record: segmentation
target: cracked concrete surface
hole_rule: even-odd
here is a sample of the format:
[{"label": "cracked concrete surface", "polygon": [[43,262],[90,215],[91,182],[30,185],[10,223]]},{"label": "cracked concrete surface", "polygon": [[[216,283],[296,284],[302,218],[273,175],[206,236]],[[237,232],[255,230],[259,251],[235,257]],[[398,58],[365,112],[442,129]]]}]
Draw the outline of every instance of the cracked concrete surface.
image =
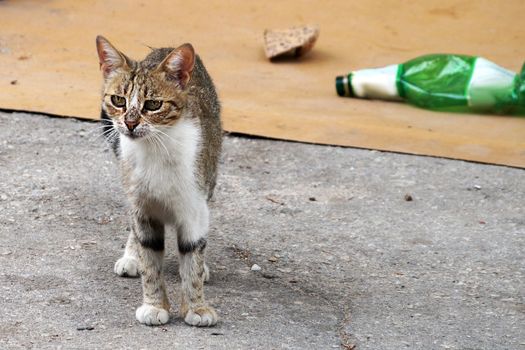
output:
[{"label": "cracked concrete surface", "polygon": [[[143,348],[234,349],[463,349],[523,349],[525,344],[525,320],[524,291],[525,183],[523,170],[434,158],[227,136],[217,191],[211,207],[212,219],[208,255],[212,276],[206,290],[209,301],[217,308],[221,319],[217,327],[207,329],[187,327],[177,315],[176,305],[179,282],[174,241],[168,241],[167,280],[173,307],[170,324],[160,327],[144,327],[134,320],[134,311],[141,301],[140,280],[115,277],[111,268],[121,253],[128,229],[126,207],[113,155],[97,135],[95,123],[25,114],[0,113],[0,309],[0,348],[129,349]],[[253,264],[259,264],[261,271],[250,271]]]}]

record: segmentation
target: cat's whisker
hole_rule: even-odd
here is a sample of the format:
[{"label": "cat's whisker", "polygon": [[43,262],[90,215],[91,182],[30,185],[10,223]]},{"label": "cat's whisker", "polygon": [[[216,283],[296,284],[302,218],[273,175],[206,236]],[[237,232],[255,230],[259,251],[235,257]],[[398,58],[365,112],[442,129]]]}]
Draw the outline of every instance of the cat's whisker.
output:
[{"label": "cat's whisker", "polygon": [[160,129],[153,127],[154,133],[158,135],[157,136],[161,141],[163,138],[163,136],[168,138],[175,146],[180,146],[181,144],[181,142],[176,140],[169,135],[161,131]]},{"label": "cat's whisker", "polygon": [[145,138],[146,142],[147,142],[153,146],[155,150],[156,151],[158,147],[158,144],[155,138],[153,133],[151,133]]},{"label": "cat's whisker", "polygon": [[163,154],[165,151],[162,147],[157,138],[153,137],[152,138],[152,143],[154,147],[156,153],[160,156],[162,156],[162,152]]},{"label": "cat's whisker", "polygon": [[115,135],[115,133],[118,134],[118,131],[114,128],[113,127],[101,133],[98,133],[94,135],[90,138],[90,141],[93,141],[102,137],[106,138],[108,141],[112,140]]},{"label": "cat's whisker", "polygon": [[[176,146],[180,146],[181,145],[180,141],[177,141],[154,125],[147,117],[143,117],[144,121],[144,125],[145,124],[151,128],[153,134],[157,133],[162,135],[170,139]],[[157,138],[162,142],[162,137],[159,137],[159,135],[157,135]],[[164,143],[162,143],[163,145],[165,147]]]},{"label": "cat's whisker", "polygon": [[118,131],[114,128],[110,128],[106,130],[101,133],[100,135],[104,135],[108,133],[115,132],[116,132]]},{"label": "cat's whisker", "polygon": [[103,125],[99,125],[93,128],[89,128],[91,129],[87,132],[94,132],[100,129],[108,128],[112,128],[114,127],[113,124],[101,124]]},{"label": "cat's whisker", "polygon": [[[155,150],[155,152],[159,154],[159,156],[166,150],[162,149],[162,145],[159,142],[158,138],[156,137],[152,134],[151,139],[152,144]],[[166,151],[167,153],[167,150]]]},{"label": "cat's whisker", "polygon": [[88,130],[87,134],[92,133],[99,131],[101,129],[114,128],[114,126],[112,125],[103,124],[105,125],[100,125],[96,127],[89,130]]},{"label": "cat's whisker", "polygon": [[157,140],[160,144],[165,150],[169,158],[171,157],[170,153],[168,149],[162,141],[162,140],[157,134],[153,132],[152,134],[155,140]]},{"label": "cat's whisker", "polygon": [[155,128],[152,124],[151,126],[154,131],[159,133],[167,137],[172,141],[174,142],[174,144],[178,146],[181,145],[180,141],[174,139],[170,136],[156,127]]},{"label": "cat's whisker", "polygon": [[100,123],[102,124],[97,126],[93,129],[105,128],[107,127],[111,127],[114,125],[112,124],[106,124]]},{"label": "cat's whisker", "polygon": [[99,135],[99,137],[104,136],[107,142],[111,144],[117,139],[118,139],[119,135],[118,131],[114,130],[110,130],[108,134],[107,135],[101,134],[103,135]]},{"label": "cat's whisker", "polygon": [[113,131],[115,132],[110,133],[107,137],[108,142],[112,142],[119,137],[119,135],[117,131]]},{"label": "cat's whisker", "polygon": [[110,135],[112,135],[112,132],[117,132],[113,130],[107,130],[109,131],[105,131],[105,132],[92,135],[89,139],[90,142],[97,140],[101,138],[104,138],[109,139]]},{"label": "cat's whisker", "polygon": [[98,129],[94,129],[89,131],[89,132],[85,134],[90,137],[92,136],[97,137],[104,135],[109,131],[112,129],[105,130],[100,128]]}]

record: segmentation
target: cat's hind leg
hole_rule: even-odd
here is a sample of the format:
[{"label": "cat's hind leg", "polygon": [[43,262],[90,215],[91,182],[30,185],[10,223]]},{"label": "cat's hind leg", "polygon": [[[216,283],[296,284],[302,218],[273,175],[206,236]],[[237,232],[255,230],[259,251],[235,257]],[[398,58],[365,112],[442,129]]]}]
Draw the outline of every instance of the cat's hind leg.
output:
[{"label": "cat's hind leg", "polygon": [[138,256],[138,242],[135,234],[132,229],[129,235],[125,248],[124,255],[119,259],[118,259],[114,266],[114,271],[118,276],[125,277],[139,277]]},{"label": "cat's hind leg", "polygon": [[210,279],[210,271],[208,266],[205,262],[204,264],[204,281],[205,283],[209,281]]}]

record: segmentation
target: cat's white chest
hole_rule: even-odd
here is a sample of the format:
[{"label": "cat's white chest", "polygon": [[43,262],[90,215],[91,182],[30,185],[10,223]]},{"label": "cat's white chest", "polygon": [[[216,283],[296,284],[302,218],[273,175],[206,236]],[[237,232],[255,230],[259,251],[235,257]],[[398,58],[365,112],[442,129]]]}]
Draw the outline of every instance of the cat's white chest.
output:
[{"label": "cat's white chest", "polygon": [[200,133],[198,127],[190,120],[183,120],[168,128],[163,128],[161,133],[157,133],[155,137],[148,140],[132,140],[121,135],[122,160],[128,164],[130,173],[129,178],[135,194],[154,200],[168,207],[176,207],[178,202],[184,202],[191,201],[191,197],[197,195],[197,185],[195,172],[197,152],[200,146]]}]

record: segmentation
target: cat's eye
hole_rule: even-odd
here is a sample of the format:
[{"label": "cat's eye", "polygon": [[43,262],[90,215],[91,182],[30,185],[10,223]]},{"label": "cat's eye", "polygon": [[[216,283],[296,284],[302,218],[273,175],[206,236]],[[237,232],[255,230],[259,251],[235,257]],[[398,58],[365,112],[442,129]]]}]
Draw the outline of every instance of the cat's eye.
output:
[{"label": "cat's eye", "polygon": [[157,100],[146,100],[144,103],[144,109],[148,111],[155,111],[161,108],[163,101]]},{"label": "cat's eye", "polygon": [[126,100],[124,97],[116,95],[112,95],[111,97],[111,101],[114,106],[120,108],[125,107],[126,105]]}]

